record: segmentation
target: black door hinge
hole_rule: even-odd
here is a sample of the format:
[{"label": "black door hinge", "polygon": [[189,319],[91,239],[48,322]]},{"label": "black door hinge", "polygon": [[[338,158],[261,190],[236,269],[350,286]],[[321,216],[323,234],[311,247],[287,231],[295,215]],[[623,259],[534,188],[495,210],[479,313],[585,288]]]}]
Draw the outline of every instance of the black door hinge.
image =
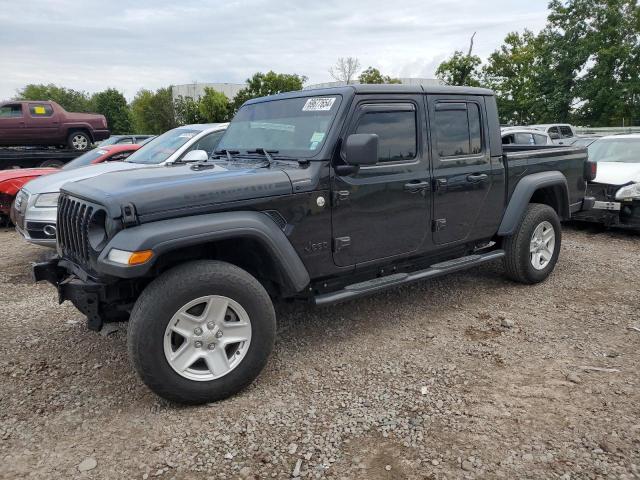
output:
[{"label": "black door hinge", "polygon": [[446,219],[437,219],[432,221],[432,230],[433,232],[437,232],[442,230],[446,228]]},{"label": "black door hinge", "polygon": [[122,222],[125,227],[130,226],[137,225],[138,223],[134,204],[130,203],[122,207]]},{"label": "black door hinge", "polygon": [[337,253],[345,248],[349,247],[351,244],[351,238],[348,236],[344,236],[346,237],[342,237],[334,238],[334,252]]},{"label": "black door hinge", "polygon": [[335,204],[336,205],[340,204],[342,202],[348,201],[350,196],[350,191],[346,190],[339,190],[341,191],[336,191],[334,196]]}]

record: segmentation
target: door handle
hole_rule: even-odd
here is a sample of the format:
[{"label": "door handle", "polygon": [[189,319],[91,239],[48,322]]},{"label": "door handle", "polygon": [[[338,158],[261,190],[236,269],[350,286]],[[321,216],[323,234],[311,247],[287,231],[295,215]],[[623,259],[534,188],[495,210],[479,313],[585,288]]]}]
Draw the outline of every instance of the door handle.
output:
[{"label": "door handle", "polygon": [[488,179],[488,175],[486,174],[472,174],[467,176],[467,181],[473,183],[478,183],[486,181]]},{"label": "door handle", "polygon": [[422,190],[426,190],[430,188],[430,182],[428,181],[414,181],[416,182],[411,182],[404,185],[404,189],[412,193],[416,193]]}]

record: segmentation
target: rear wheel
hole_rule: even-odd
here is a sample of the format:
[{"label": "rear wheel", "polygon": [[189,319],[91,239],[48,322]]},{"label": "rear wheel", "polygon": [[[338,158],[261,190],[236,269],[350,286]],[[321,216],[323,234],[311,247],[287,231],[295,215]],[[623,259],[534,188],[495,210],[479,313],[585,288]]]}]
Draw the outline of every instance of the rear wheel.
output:
[{"label": "rear wheel", "polygon": [[504,246],[506,255],[504,261],[506,273],[511,279],[523,283],[531,284],[540,282],[546,279],[554,269],[559,255],[561,243],[561,230],[560,221],[554,209],[547,205],[541,204],[530,204],[515,233],[511,236],[506,238]]},{"label": "rear wheel", "polygon": [[145,289],[136,303],[131,314],[128,335],[128,346],[131,359],[142,380],[157,394],[171,401],[187,404],[201,404],[223,399],[236,393],[251,383],[265,366],[274,344],[276,326],[274,309],[268,294],[259,282],[245,271],[231,264],[215,261],[197,261],[178,266],[160,276]]},{"label": "rear wheel", "polygon": [[84,151],[88,150],[91,144],[91,140],[89,136],[86,132],[80,131],[75,131],[69,135],[67,143],[69,148],[78,151]]}]

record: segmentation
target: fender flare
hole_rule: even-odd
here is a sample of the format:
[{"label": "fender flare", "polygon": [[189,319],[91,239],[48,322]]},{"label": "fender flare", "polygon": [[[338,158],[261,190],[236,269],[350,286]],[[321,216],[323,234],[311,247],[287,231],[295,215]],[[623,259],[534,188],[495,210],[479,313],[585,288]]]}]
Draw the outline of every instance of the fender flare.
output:
[{"label": "fender flare", "polygon": [[537,190],[547,187],[559,187],[561,191],[561,195],[559,207],[559,216],[563,219],[568,219],[570,214],[568,187],[567,179],[561,171],[548,171],[546,172],[540,172],[528,175],[521,179],[516,186],[507,206],[498,231],[498,236],[508,236],[514,233],[522,218],[532,197]]},{"label": "fender flare", "polygon": [[[102,273],[121,278],[133,278],[143,276],[150,270],[154,263],[161,255],[180,248],[199,245],[213,241],[237,238],[251,238],[261,243],[271,255],[289,288],[296,292],[302,291],[310,282],[309,274],[296,251],[282,230],[264,213],[252,211],[234,211],[193,216],[157,221],[122,230],[105,246],[98,258],[98,268]],[[153,250],[154,256],[149,262],[136,266],[124,266],[107,260],[108,253],[113,248],[128,251]]]}]

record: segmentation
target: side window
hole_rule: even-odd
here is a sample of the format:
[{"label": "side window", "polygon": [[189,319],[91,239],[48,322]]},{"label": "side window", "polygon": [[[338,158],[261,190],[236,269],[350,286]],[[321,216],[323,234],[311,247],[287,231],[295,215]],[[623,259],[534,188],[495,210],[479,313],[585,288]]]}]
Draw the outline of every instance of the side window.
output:
[{"label": "side window", "polygon": [[560,138],[560,132],[558,128],[559,127],[551,127],[548,129],[548,133],[553,139],[554,135],[557,135],[557,138]]},{"label": "side window", "polygon": [[202,138],[193,145],[188,151],[197,150],[203,150],[207,152],[209,156],[211,156],[218,144],[221,138],[225,131],[219,131],[210,134]]},{"label": "side window", "polygon": [[514,136],[513,134],[509,134],[502,137],[502,143],[503,145],[507,145],[514,144],[515,142]]},{"label": "side window", "polygon": [[0,107],[0,118],[15,118],[22,117],[22,104],[10,104],[8,105],[4,105]]},{"label": "side window", "polygon": [[[478,104],[472,103],[449,103],[441,102],[436,105],[435,128],[438,155],[442,158],[481,154],[482,150],[482,139],[480,115]],[[512,139],[504,139],[503,143],[510,141]]]},{"label": "side window", "polygon": [[32,117],[49,117],[53,115],[53,110],[50,104],[29,104],[29,110]]},{"label": "side window", "polygon": [[536,145],[546,145],[548,142],[547,137],[543,135],[537,134],[533,134],[534,140]]},{"label": "side window", "polygon": [[519,145],[532,145],[534,144],[534,140],[531,133],[516,133],[515,136],[515,143]]},{"label": "side window", "polygon": [[570,138],[574,136],[572,131],[570,127],[566,126],[560,126],[559,128],[563,138]]},{"label": "side window", "polygon": [[379,138],[378,162],[389,162],[415,159],[417,152],[417,139],[416,116],[415,110],[402,110],[390,111],[371,111],[364,113],[360,118],[355,133],[377,134]]}]

